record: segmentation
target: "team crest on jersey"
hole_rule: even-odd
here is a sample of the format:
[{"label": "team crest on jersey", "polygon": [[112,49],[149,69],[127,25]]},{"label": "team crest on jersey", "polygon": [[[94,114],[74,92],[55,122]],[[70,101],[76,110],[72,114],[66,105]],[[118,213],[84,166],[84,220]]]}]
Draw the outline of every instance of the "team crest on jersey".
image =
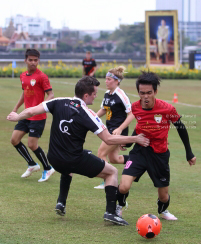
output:
[{"label": "team crest on jersey", "polygon": [[36,80],[34,79],[33,78],[30,82],[31,86],[34,86],[36,84]]},{"label": "team crest on jersey", "polygon": [[114,100],[110,101],[110,104],[113,106],[115,104],[115,100],[113,99]]},{"label": "team crest on jersey", "polygon": [[161,123],[162,119],[162,115],[158,114],[154,115],[154,118],[157,123]]}]

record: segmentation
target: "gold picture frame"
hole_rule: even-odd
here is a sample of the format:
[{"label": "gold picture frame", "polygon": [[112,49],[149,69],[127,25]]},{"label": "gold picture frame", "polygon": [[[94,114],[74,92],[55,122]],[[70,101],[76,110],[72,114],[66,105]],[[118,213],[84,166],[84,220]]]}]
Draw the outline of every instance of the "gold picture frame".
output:
[{"label": "gold picture frame", "polygon": [[178,15],[177,10],[172,10],[168,11],[145,11],[145,28],[146,50],[146,65],[149,69],[151,67],[166,68],[173,68],[171,67],[177,68],[179,67],[178,52]]}]

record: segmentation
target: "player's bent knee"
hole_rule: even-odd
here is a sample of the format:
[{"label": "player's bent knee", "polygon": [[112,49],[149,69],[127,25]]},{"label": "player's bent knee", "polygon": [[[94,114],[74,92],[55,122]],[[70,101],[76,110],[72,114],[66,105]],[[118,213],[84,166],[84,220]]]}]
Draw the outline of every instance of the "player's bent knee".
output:
[{"label": "player's bent knee", "polygon": [[130,190],[130,185],[129,184],[125,184],[123,183],[122,185],[122,182],[119,186],[119,189],[120,193],[125,194]]},{"label": "player's bent knee", "polygon": [[15,146],[19,144],[20,142],[20,141],[13,137],[11,137],[10,141],[13,146]]},{"label": "player's bent knee", "polygon": [[38,145],[37,144],[29,143],[28,142],[28,147],[33,151],[35,151],[38,147]]}]

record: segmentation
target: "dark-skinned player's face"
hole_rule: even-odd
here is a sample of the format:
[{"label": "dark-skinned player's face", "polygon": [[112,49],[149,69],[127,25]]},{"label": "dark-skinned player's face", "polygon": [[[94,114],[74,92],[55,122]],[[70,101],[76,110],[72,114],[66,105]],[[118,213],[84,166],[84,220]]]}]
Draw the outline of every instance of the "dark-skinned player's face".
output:
[{"label": "dark-skinned player's face", "polygon": [[150,85],[140,84],[139,87],[139,95],[141,100],[141,104],[142,108],[148,108],[146,109],[152,108],[154,107],[155,99],[156,93],[157,95],[157,89],[155,92],[152,85]]},{"label": "dark-skinned player's face", "polygon": [[39,62],[39,58],[35,56],[28,56],[26,60],[25,61],[26,65],[27,63],[28,70],[33,71],[34,69],[35,71],[37,67]]}]

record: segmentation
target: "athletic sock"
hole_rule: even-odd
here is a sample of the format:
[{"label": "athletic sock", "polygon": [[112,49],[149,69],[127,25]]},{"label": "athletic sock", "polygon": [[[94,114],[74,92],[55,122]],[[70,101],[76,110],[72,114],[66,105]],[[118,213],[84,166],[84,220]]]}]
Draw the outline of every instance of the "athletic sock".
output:
[{"label": "athletic sock", "polygon": [[129,158],[129,155],[123,155],[124,159],[124,163],[125,165],[128,160]]},{"label": "athletic sock", "polygon": [[162,202],[158,199],[157,203],[158,205],[158,213],[160,214],[168,208],[170,201],[170,196],[169,194],[169,198],[167,202],[166,203]]},{"label": "athletic sock", "polygon": [[69,191],[71,182],[72,180],[72,176],[69,175],[65,176],[67,175],[62,175],[61,173],[60,182],[60,191],[59,196],[57,202],[59,202],[63,204],[65,207],[66,203],[66,200],[68,196]]},{"label": "athletic sock", "polygon": [[33,151],[37,158],[39,159],[43,166],[44,170],[50,170],[51,168],[51,167],[48,162],[47,159],[47,158],[43,150],[39,147],[34,151]]},{"label": "athletic sock", "polygon": [[21,141],[18,145],[14,146],[18,152],[27,162],[29,166],[33,166],[36,165],[36,164],[29,153],[25,145],[24,145]]},{"label": "athletic sock", "polygon": [[109,185],[110,186],[106,186],[105,188],[106,198],[106,212],[113,214],[115,213],[116,207],[116,201],[117,187]]},{"label": "athletic sock", "polygon": [[126,204],[126,198],[128,197],[129,193],[129,192],[125,194],[120,193],[119,188],[118,186],[117,195],[117,200],[120,206],[124,207]]}]

